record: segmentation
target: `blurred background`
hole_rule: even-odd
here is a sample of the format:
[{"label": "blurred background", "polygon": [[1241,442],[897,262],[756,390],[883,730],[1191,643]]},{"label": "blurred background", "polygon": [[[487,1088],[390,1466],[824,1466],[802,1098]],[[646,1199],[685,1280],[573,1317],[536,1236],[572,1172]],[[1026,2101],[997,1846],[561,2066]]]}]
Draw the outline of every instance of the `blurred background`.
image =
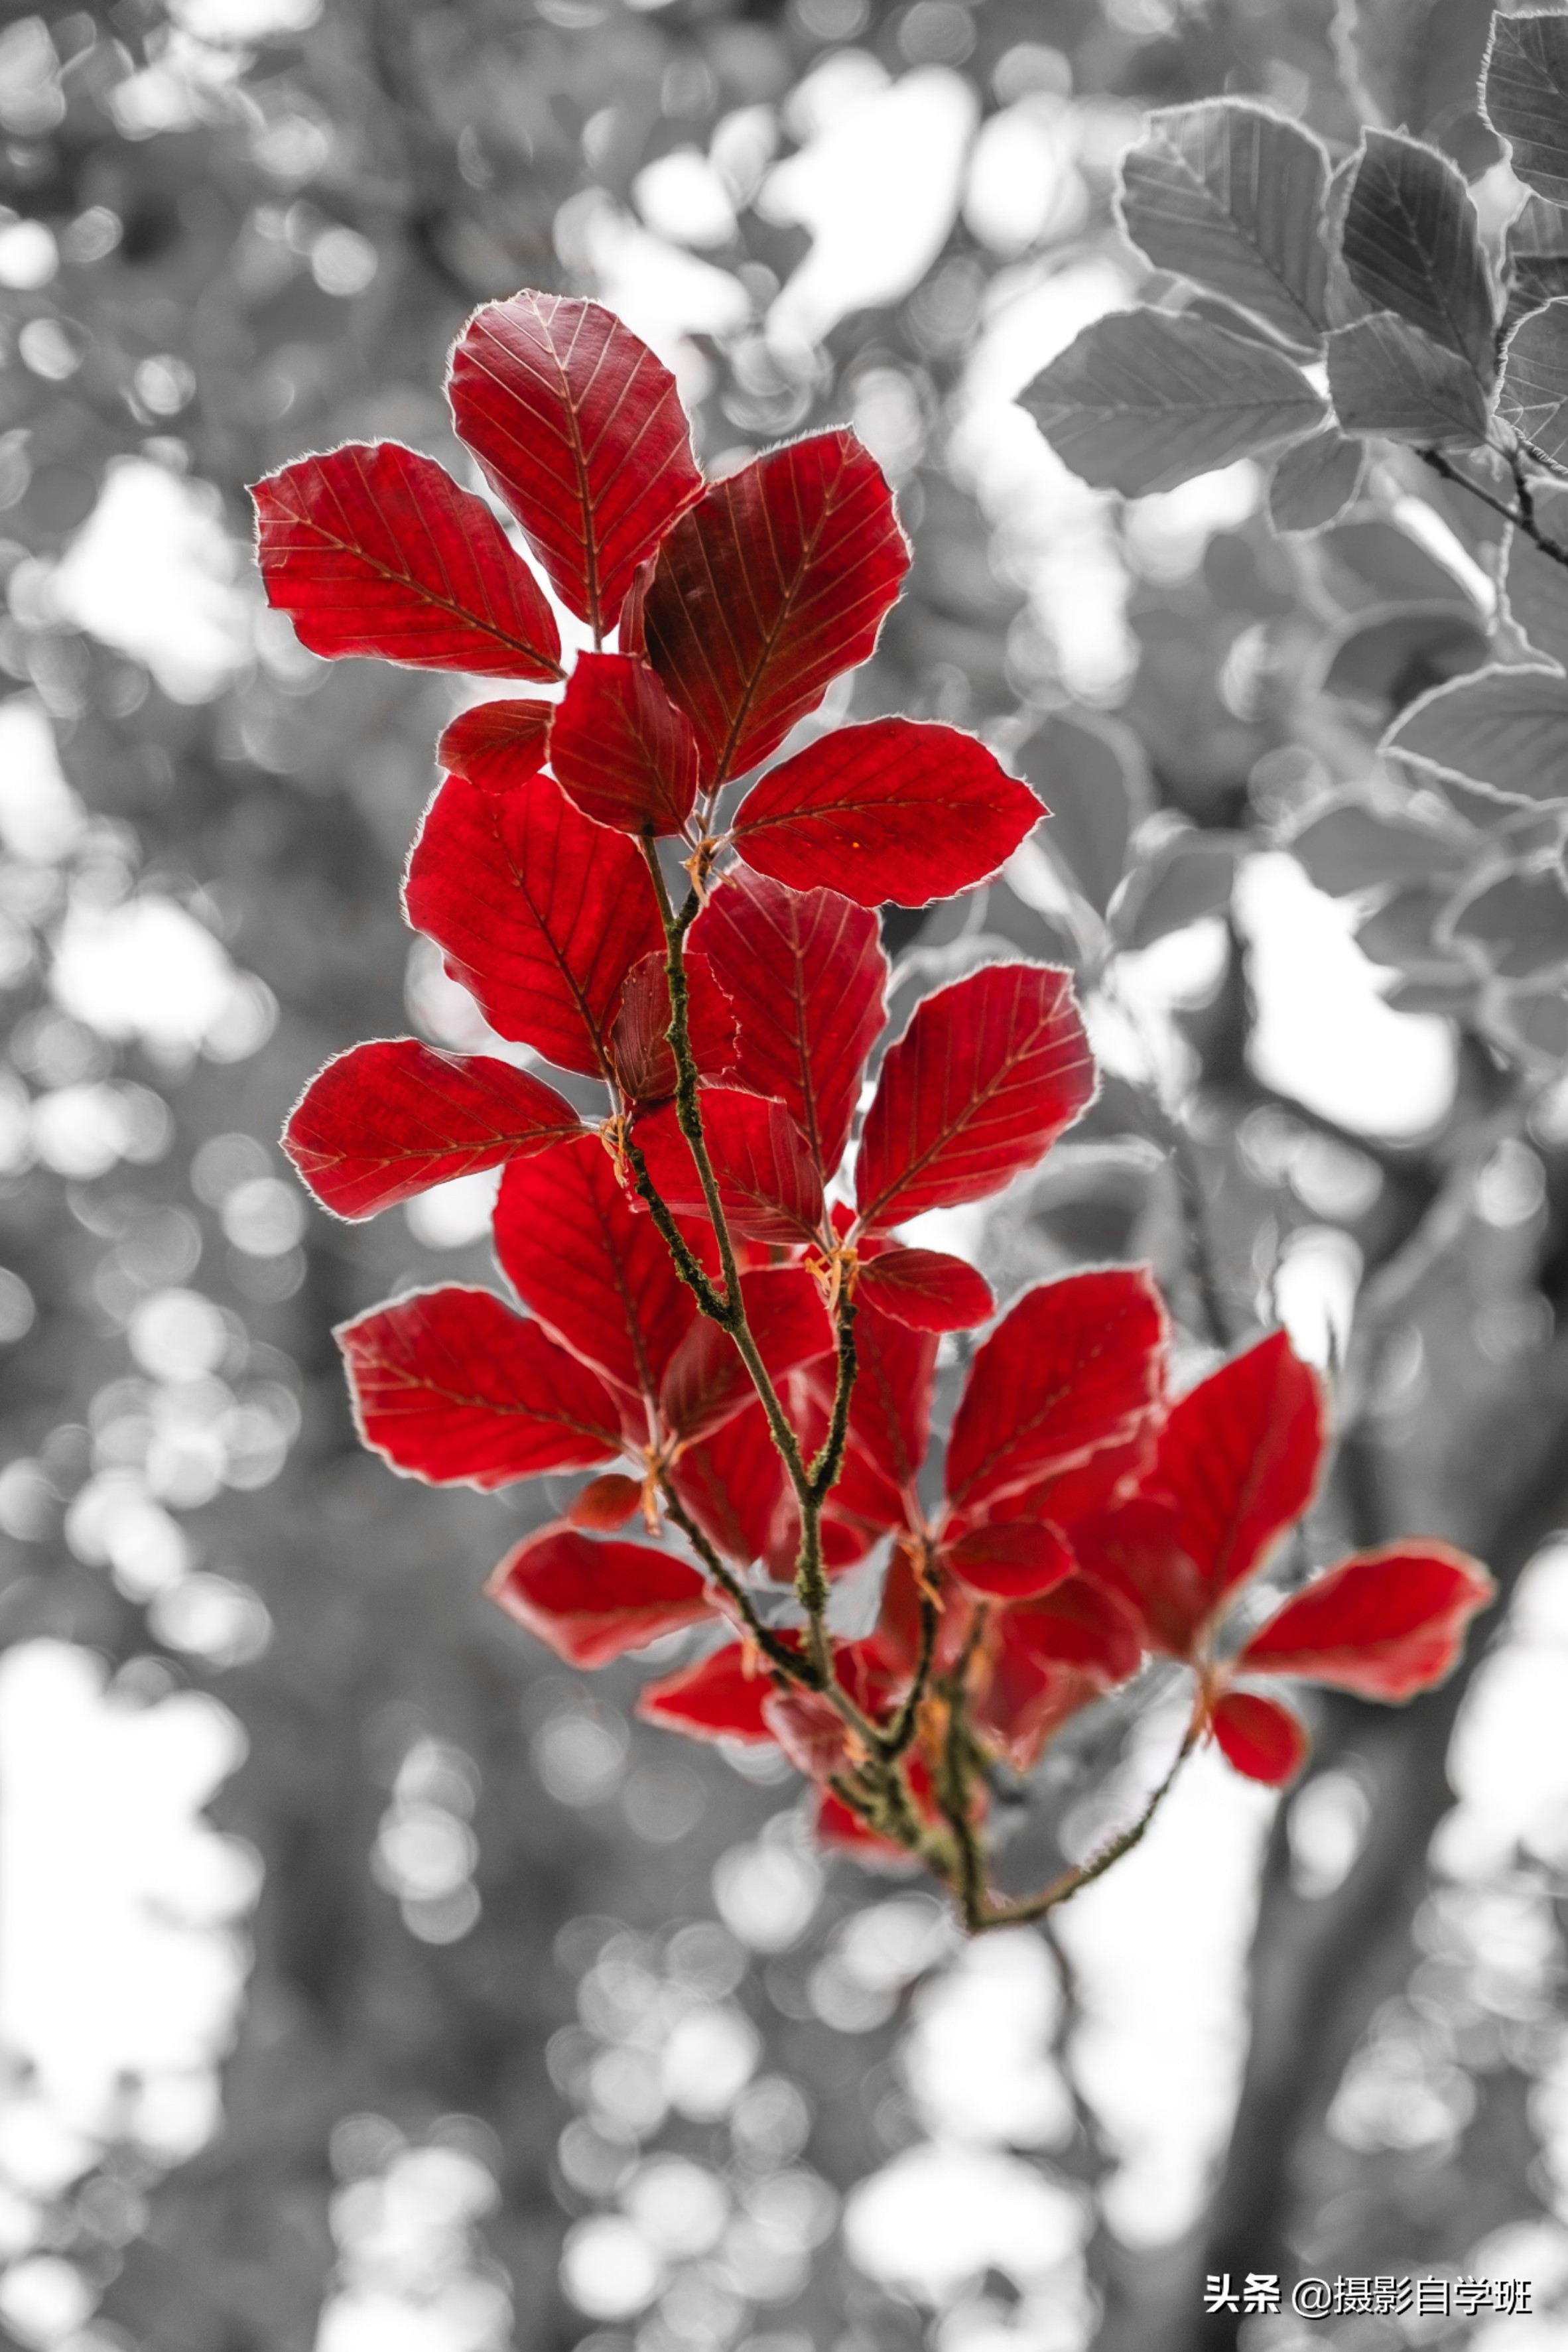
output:
[{"label": "blurred background", "polygon": [[[1390,0],[1338,32],[1312,0],[124,0],[0,13],[0,971],[6,1020],[0,1121],[0,2342],[33,2352],[1159,2352],[1237,2338],[1201,2312],[1207,2272],[1528,2277],[1537,2317],[1241,2319],[1247,2352],[1460,2341],[1515,2352],[1568,2342],[1568,2046],[1563,2018],[1568,1683],[1568,1087],[1560,933],[1435,927],[1475,811],[1435,822],[1418,870],[1357,823],[1380,728],[1413,692],[1481,658],[1495,613],[1496,524],[1385,451],[1349,518],[1311,540],[1275,536],[1252,463],[1131,503],[1086,490],[1050,456],[1014,395],[1091,317],[1163,289],[1115,229],[1114,166],[1149,106],[1252,92],[1348,147],[1359,127],[1335,56],[1420,91],[1392,112],[1457,155],[1494,226],[1516,192],[1470,102],[1486,7]],[[1310,1555],[1418,1528],[1472,1545],[1508,1588],[1455,1684],[1405,1711],[1320,1703],[1313,1770],[1284,1804],[1201,1756],[1143,1850],[1038,1933],[959,1948],[928,1893],[810,1850],[788,1773],[635,1726],[637,1662],[583,1682],[481,1601],[482,1576],[550,1496],[433,1496],[354,1445],[330,1327],[401,1286],[490,1278],[483,1178],[349,1230],[310,1208],[275,1148],[282,1116],[322,1058],[365,1035],[484,1044],[478,1011],[399,921],[398,873],[462,682],[310,656],[259,601],[244,485],[303,449],[394,436],[466,470],[439,391],[445,348],[473,305],[526,284],[598,293],[675,367],[711,471],[805,427],[852,419],[896,483],[916,565],[877,656],[826,713],[899,708],[982,730],[1058,812],[991,888],[927,917],[889,908],[895,1013],[1004,944],[1077,966],[1108,1080],[1093,1113],[1022,1191],[949,1224],[1004,1290],[1085,1259],[1152,1257],[1182,1319],[1184,1371],[1278,1315],[1339,1383],[1341,1444]],[[1159,1680],[1086,1719],[1005,1807],[1019,1885],[1125,1818],[1180,1733]]]}]

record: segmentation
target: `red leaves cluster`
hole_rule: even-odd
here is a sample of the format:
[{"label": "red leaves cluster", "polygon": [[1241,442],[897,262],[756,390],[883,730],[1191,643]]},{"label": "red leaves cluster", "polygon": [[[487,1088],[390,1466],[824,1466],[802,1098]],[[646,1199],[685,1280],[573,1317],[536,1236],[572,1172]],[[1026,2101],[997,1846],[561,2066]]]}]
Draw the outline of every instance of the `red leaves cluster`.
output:
[{"label": "red leaves cluster", "polygon": [[[984,1755],[1026,1769],[1063,1720],[1162,1654],[1194,1670],[1198,1719],[1243,1772],[1280,1781],[1306,1752],[1298,1718],[1249,1683],[1281,1675],[1398,1700],[1440,1678],[1490,1586],[1476,1565],[1434,1543],[1364,1554],[1309,1582],[1237,1646],[1226,1614],[1310,1505],[1326,1442],[1321,1384],[1275,1334],[1170,1402],[1165,1310],[1142,1268],[1094,1268],[1026,1289],[973,1353],[940,1468],[929,1460],[940,1337],[992,1322],[996,1301],[974,1267],[898,1234],[913,1217],[992,1196],[1034,1165],[1092,1100],[1096,1073],[1067,972],[1025,961],[988,964],[925,997],[882,1058],[847,1161],[885,1019],[889,971],[876,908],[953,894],[995,872],[1044,812],[980,742],[948,727],[884,717],[822,733],[720,805],[873,646],[909,555],[878,466],[848,432],[817,433],[705,486],[670,376],[628,331],[592,302],[529,293],[479,311],[452,355],[454,425],[521,536],[428,458],[390,444],[303,458],[258,486],[260,562],[268,594],[313,649],[545,684],[552,693],[468,708],[440,738],[442,782],[411,854],[405,904],[517,1057],[453,1055],[404,1038],[353,1047],[317,1076],[289,1120],[285,1146],[325,1207],[357,1219],[469,1171],[500,1168],[496,1255],[517,1302],[459,1286],[403,1296],[340,1332],[363,1439],[401,1473],[489,1489],[540,1474],[594,1472],[561,1519],[524,1538],[490,1584],[500,1606],[580,1667],[703,1623],[716,1644],[644,1691],[646,1715],[697,1737],[773,1741],[822,1787],[824,1828],[865,1843],[873,1833],[847,1780],[858,1736],[883,1742],[918,1814],[979,1818],[984,1784],[942,1794],[942,1709],[966,1706]],[[887,1561],[874,1630],[823,1650],[820,1622],[784,1627],[754,1597],[796,1570]],[[605,1088],[594,1120],[521,1062],[537,1058]],[[593,635],[566,673],[559,611]],[[679,859],[694,883],[682,914],[670,906]]]}]

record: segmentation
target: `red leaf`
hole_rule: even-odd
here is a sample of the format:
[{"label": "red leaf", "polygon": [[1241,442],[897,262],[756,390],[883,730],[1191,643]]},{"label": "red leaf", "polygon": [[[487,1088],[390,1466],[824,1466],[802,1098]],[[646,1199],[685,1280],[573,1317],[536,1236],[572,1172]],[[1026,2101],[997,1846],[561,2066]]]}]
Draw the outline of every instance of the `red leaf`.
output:
[{"label": "red leaf", "polygon": [[1311,1500],[1325,1442],[1325,1401],[1318,1375],[1296,1358],[1285,1332],[1272,1334],[1229,1361],[1179,1400],[1170,1412],[1146,1485],[1149,1494],[1169,1500],[1175,1513],[1174,1539],[1179,1549],[1196,1568],[1212,1607],[1256,1570],[1277,1538],[1299,1519]]},{"label": "red leaf", "polygon": [[345,1358],[362,1437],[396,1468],[436,1484],[464,1482],[487,1490],[546,1471],[590,1467],[619,1454],[623,1442],[616,1402],[599,1377],[555,1345],[537,1323],[524,1320],[488,1291],[453,1286],[410,1294],[339,1328],[336,1335]]},{"label": "red leaf", "polygon": [[970,1328],[989,1319],[995,1310],[995,1299],[985,1279],[964,1261],[943,1252],[890,1246],[860,1263],[857,1282],[857,1297],[870,1301],[889,1316],[919,1329],[939,1332]]},{"label": "red leaf", "polygon": [[310,1083],[289,1116],[281,1142],[300,1175],[324,1206],[343,1218],[358,1221],[437,1184],[541,1150],[584,1131],[574,1108],[543,1082],[493,1057],[459,1055],[402,1038],[360,1045],[329,1063]]},{"label": "red leaf", "polygon": [[[898,1496],[913,1488],[929,1445],[932,1389],[937,1352],[937,1335],[910,1328],[864,1302],[854,1323],[858,1372],[850,1404],[849,1445]],[[846,1488],[854,1493],[853,1470],[847,1468]],[[904,1515],[899,1507],[895,1523],[901,1523]]]},{"label": "red leaf", "polygon": [[774,1517],[784,1493],[785,1475],[760,1403],[749,1405],[710,1437],[684,1447],[675,1460],[671,1475],[681,1502],[705,1534],[730,1559],[744,1566],[763,1557],[769,1549]]},{"label": "red leaf", "polygon": [[1110,1511],[1152,1459],[1157,1408],[1135,1434],[1121,1444],[1101,1449],[1078,1466],[1013,1493],[987,1500],[983,1509],[988,1518],[1048,1517],[1071,1534],[1077,1524]]},{"label": "red leaf", "polygon": [[550,749],[552,770],[578,809],[599,824],[630,834],[679,835],[694,803],[699,780],[699,751],[692,730],[646,663],[621,656],[584,653],[579,656],[552,727]]},{"label": "red leaf", "polygon": [[1355,1556],[1310,1583],[1283,1605],[1247,1642],[1236,1663],[1239,1670],[1284,1674],[1328,1685],[1370,1699],[1400,1702],[1446,1679],[1458,1660],[1469,1619],[1495,1599],[1494,1580],[1478,1562],[1447,1544],[1430,1539],[1390,1545]]},{"label": "red leaf", "polygon": [[954,1419],[945,1465],[950,1499],[972,1517],[991,1500],[1061,1474],[1086,1461],[1100,1448],[1121,1444],[1134,1436],[1163,1393],[1167,1324],[1152,1276],[1143,1267],[1089,1270],[1037,1286],[1021,1297],[977,1351]]},{"label": "red leaf", "polygon": [[559,1523],[523,1539],[500,1564],[485,1588],[489,1598],[569,1663],[583,1668],[595,1668],[664,1635],[695,1624],[713,1613],[702,1579],[694,1569],[670,1553],[623,1541],[600,1542]]},{"label": "red leaf", "polygon": [[599,635],[614,627],[634,571],[702,488],[674,379],[641,341],[604,307],[580,299],[527,291],[481,308],[469,320],[452,354],[449,392],[457,430],[520,522],[561,600]]},{"label": "red leaf", "polygon": [[891,1226],[933,1207],[954,1205],[993,1194],[1037,1160],[1092,1099],[1096,1074],[1067,972],[1050,968],[1012,963],[985,967],[927,997],[918,1005],[906,1033],[889,1049],[864,1129],[856,1177],[860,1222],[867,1229]]},{"label": "red leaf", "polygon": [[642,1499],[643,1488],[641,1481],[622,1473],[607,1472],[592,1480],[575,1496],[565,1515],[570,1524],[582,1529],[612,1532],[625,1525],[637,1510]]},{"label": "red leaf", "polygon": [[471,991],[495,1030],[536,1050],[561,1067],[596,1076],[608,1075],[607,1034],[631,966],[662,946],[662,929],[647,869],[634,844],[582,816],[550,777],[537,774],[500,798],[459,777],[449,778],[431,804],[413,852],[405,888],[407,919],[444,948],[449,972]]},{"label": "red leaf", "polygon": [[[825,1215],[821,1181],[801,1132],[781,1102],[732,1089],[708,1088],[700,1097],[704,1137],[727,1223],[735,1233],[752,1240],[788,1246],[816,1238]],[[679,1214],[706,1215],[706,1203],[695,1161],[671,1106],[639,1117],[633,1130],[654,1185],[667,1204]]]},{"label": "red leaf", "polygon": [[[670,1008],[664,954],[658,951],[642,959],[628,974],[610,1035],[610,1055],[623,1091],[634,1104],[669,1100],[676,1091],[677,1071],[673,1051],[668,1041]],[[729,1074],[735,1052],[736,1019],[734,1007],[715,977],[709,958],[688,950],[683,960],[688,987],[688,1030],[694,1057],[701,1076],[714,1081]]]},{"label": "red leaf", "polygon": [[487,792],[501,793],[540,771],[548,758],[551,729],[557,705],[527,699],[502,699],[473,706],[458,714],[443,731],[437,744],[437,763],[444,771],[463,776]]},{"label": "red leaf", "polygon": [[1001,1632],[1004,1643],[1037,1661],[1049,1661],[1094,1673],[1109,1686],[1124,1681],[1138,1670],[1143,1652],[1133,1616],[1112,1595],[1081,1574],[1067,1579],[1040,1599],[1025,1601],[1007,1611]]},{"label": "red leaf", "polygon": [[641,621],[648,657],[699,735],[710,784],[747,772],[779,745],[795,720],[816,707],[831,679],[866,659],[909,565],[909,553],[881,470],[851,433],[823,432],[766,454],[710,488],[663,541],[644,603]]},{"label": "red leaf", "polygon": [[991,752],[974,738],[944,725],[892,716],[841,728],[814,742],[760,779],[744,800],[732,824],[736,844],[748,865],[796,889],[826,883],[866,908],[890,900],[911,908],[968,889],[995,872],[1047,812],[1028,787],[1005,772]]},{"label": "red leaf", "polygon": [[[1048,1741],[1068,1720],[1102,1695],[1108,1685],[1104,1676],[1083,1668],[1037,1656],[1004,1639],[993,1661],[989,1685],[979,1694],[974,1711],[981,1728],[995,1740],[1007,1762],[1020,1774],[1030,1772]],[[1011,1611],[999,1620],[1004,1635],[1012,1622]]]},{"label": "red leaf", "polygon": [[395,443],[355,444],[288,466],[254,485],[260,567],[270,605],[289,614],[302,645],[325,658],[368,656],[415,667],[468,671],[483,677],[559,677],[559,632],[543,593],[483,501],[459,488],[437,462]]},{"label": "red leaf", "polygon": [[643,1720],[702,1739],[731,1738],[752,1744],[772,1744],[773,1736],[765,1720],[763,1706],[776,1685],[753,1650],[749,1656],[746,1643],[736,1641],[696,1663],[642,1686],[634,1711]]},{"label": "red leaf", "polygon": [[529,1307],[563,1346],[628,1392],[656,1399],[663,1373],[697,1310],[649,1217],[632,1212],[611,1160],[595,1136],[526,1161],[513,1162],[503,1178],[495,1217],[496,1251],[502,1270]]},{"label": "red leaf", "polygon": [[737,1012],[737,1065],[752,1091],[780,1098],[794,1116],[824,1177],[835,1172],[847,1142],[865,1063],[883,1026],[888,968],[876,918],[829,889],[797,892],[742,867],[734,869],[713,892],[690,932],[692,946],[707,955]]},{"label": "red leaf", "polygon": [[1058,1530],[1046,1522],[1019,1520],[981,1528],[963,1537],[942,1551],[942,1563],[971,1591],[994,1599],[1014,1601],[1042,1596],[1073,1574],[1078,1563],[1071,1549]]},{"label": "red leaf", "polygon": [[1217,1701],[1210,1719],[1216,1743],[1233,1767],[1247,1777],[1270,1786],[1281,1786],[1293,1779],[1305,1760],[1311,1745],[1305,1727],[1293,1712],[1267,1696],[1243,1692],[1228,1692]]},{"label": "red leaf", "polygon": [[[660,1404],[665,1423],[671,1434],[689,1442],[710,1435],[755,1398],[753,1383],[732,1338],[707,1317],[697,1318],[671,1359],[661,1387]],[[815,1279],[805,1267],[786,1267],[742,1275],[741,1286],[750,1328],[769,1374],[776,1381],[799,1364],[833,1353],[834,1333]]]},{"label": "red leaf", "polygon": [[1136,1492],[1102,1513],[1074,1521],[1069,1534],[1085,1573],[1114,1591],[1142,1622],[1149,1646],[1178,1658],[1187,1659],[1212,1608],[1212,1597],[1197,1567],[1182,1552],[1176,1541],[1174,1515],[1170,1506],[1144,1493]]}]

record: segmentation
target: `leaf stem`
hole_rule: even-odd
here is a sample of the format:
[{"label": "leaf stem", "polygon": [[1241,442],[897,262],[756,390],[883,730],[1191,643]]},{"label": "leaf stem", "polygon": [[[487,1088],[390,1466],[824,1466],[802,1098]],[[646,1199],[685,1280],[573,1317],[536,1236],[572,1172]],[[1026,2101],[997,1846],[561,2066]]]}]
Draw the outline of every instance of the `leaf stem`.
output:
[{"label": "leaf stem", "polygon": [[1198,1739],[1201,1726],[1195,1714],[1172,1764],[1135,1820],[1082,1863],[1067,1869],[1036,1895],[1019,1900],[987,1898],[978,1925],[982,1929],[1038,1921],[1104,1874],[1142,1842]]}]

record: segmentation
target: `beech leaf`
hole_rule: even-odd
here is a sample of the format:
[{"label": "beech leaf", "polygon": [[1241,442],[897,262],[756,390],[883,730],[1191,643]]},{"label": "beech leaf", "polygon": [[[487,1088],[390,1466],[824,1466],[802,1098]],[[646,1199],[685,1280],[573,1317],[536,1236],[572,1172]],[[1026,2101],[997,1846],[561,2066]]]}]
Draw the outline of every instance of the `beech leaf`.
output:
[{"label": "beech leaf", "polygon": [[1384,737],[1382,749],[1500,801],[1551,807],[1568,803],[1568,762],[1563,752],[1568,721],[1568,678],[1561,670],[1518,667],[1483,669],[1435,688],[1408,707]]},{"label": "beech leaf", "polygon": [[1362,484],[1366,457],[1364,446],[1331,426],[1289,446],[1275,460],[1268,489],[1268,516],[1274,530],[1282,534],[1317,531],[1336,521],[1354,499]]},{"label": "beech leaf", "polygon": [[1210,1720],[1216,1744],[1233,1768],[1247,1777],[1272,1787],[1283,1786],[1297,1776],[1310,1751],[1310,1742],[1304,1725],[1293,1712],[1267,1696],[1233,1690],[1223,1695],[1215,1706]]},{"label": "beech leaf", "polygon": [[1485,441],[1490,415],[1486,394],[1470,363],[1390,310],[1383,310],[1336,331],[1328,337],[1329,383],[1339,426],[1345,435],[1369,434],[1437,447],[1476,446]]},{"label": "beech leaf", "polygon": [[[760,1243],[790,1245],[815,1239],[820,1231],[825,1214],[821,1179],[802,1133],[783,1103],[737,1089],[706,1088],[700,1097],[705,1142],[727,1223],[736,1234]],[[633,1131],[656,1191],[677,1214],[706,1216],[707,1204],[695,1160],[671,1106],[640,1117]]]},{"label": "beech leaf", "polygon": [[549,758],[550,730],[557,706],[542,701],[514,699],[485,702],[460,712],[443,731],[437,744],[437,764],[450,773],[459,774],[488,792],[500,793],[538,772]]},{"label": "beech leaf", "polygon": [[1176,1402],[1164,1426],[1144,1490],[1172,1507],[1176,1549],[1195,1568],[1210,1605],[1216,1605],[1262,1565],[1272,1544],[1303,1514],[1313,1496],[1326,1440],[1326,1403],[1319,1376],[1296,1357],[1283,1331],[1271,1334],[1212,1373]]},{"label": "beech leaf", "polygon": [[692,730],[646,664],[622,655],[580,654],[551,731],[551,766],[560,784],[582,813],[603,825],[636,835],[679,835],[697,798],[700,751]]},{"label": "beech leaf", "polygon": [[1392,1544],[1352,1557],[1295,1594],[1247,1642],[1237,1662],[1238,1671],[1293,1675],[1385,1702],[1402,1702],[1446,1679],[1458,1662],[1468,1621],[1496,1597],[1494,1581],[1474,1559],[1445,1543],[1426,1539]]},{"label": "beech leaf", "polygon": [[775,1689],[774,1681],[752,1648],[740,1642],[726,1644],[701,1660],[642,1685],[633,1711],[643,1720],[702,1739],[737,1739],[749,1744],[773,1744],[773,1734],[763,1715],[764,1703]]},{"label": "beech leaf", "polygon": [[700,1622],[715,1613],[699,1571],[673,1554],[648,1546],[621,1541],[599,1541],[570,1527],[557,1524],[525,1538],[502,1559],[486,1587],[487,1593],[507,1613],[571,1664],[590,1670],[665,1635]]},{"label": "beech leaf", "polygon": [[1552,301],[1521,321],[1508,342],[1499,398],[1500,411],[1547,461],[1561,463],[1568,453],[1568,299]]},{"label": "beech leaf", "polygon": [[1511,167],[1521,182],[1555,205],[1568,205],[1568,19],[1554,12],[1529,12],[1514,15],[1494,14],[1482,84],[1486,115],[1493,129],[1510,143]]},{"label": "beech leaf", "polygon": [[860,1263],[856,1296],[870,1301],[885,1314],[917,1329],[938,1332],[971,1328],[989,1319],[995,1310],[995,1300],[987,1281],[965,1261],[942,1252],[891,1245]]},{"label": "beech leaf", "polygon": [[1465,361],[1483,385],[1495,374],[1495,304],[1480,241],[1479,219],[1463,179],[1451,163],[1433,149],[1393,131],[1367,130],[1344,207],[1341,250],[1352,281],[1374,311],[1394,311]]}]

